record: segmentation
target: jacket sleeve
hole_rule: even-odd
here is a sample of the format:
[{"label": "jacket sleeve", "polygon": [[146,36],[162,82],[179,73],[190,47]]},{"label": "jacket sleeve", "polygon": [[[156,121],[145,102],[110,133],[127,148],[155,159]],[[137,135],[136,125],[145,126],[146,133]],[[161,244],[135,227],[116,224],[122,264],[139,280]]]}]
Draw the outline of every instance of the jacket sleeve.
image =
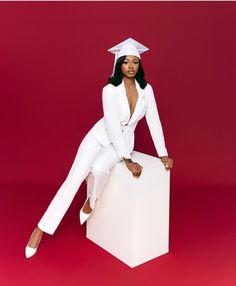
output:
[{"label": "jacket sleeve", "polygon": [[153,141],[157,152],[159,157],[165,156],[169,156],[168,155],[165,145],[165,141],[164,138],[163,131],[156,103],[152,87],[149,85],[146,87],[149,88],[148,93],[147,91],[148,97],[148,101],[146,113],[145,115],[147,122],[151,135]]},{"label": "jacket sleeve", "polygon": [[117,106],[117,102],[115,100],[115,95],[109,87],[110,86],[107,86],[103,88],[102,95],[102,99],[104,118],[106,129],[107,132],[110,139],[114,146],[119,158],[129,158],[131,159],[130,153],[127,146],[122,134],[122,129],[120,123],[118,110]]}]

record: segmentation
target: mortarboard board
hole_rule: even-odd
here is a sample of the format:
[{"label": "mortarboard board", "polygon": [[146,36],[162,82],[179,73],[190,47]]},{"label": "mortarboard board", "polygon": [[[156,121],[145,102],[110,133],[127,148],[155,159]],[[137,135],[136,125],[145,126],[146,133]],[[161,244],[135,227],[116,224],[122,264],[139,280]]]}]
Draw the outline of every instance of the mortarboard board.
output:
[{"label": "mortarboard board", "polygon": [[140,54],[144,52],[149,50],[150,49],[146,47],[140,43],[131,38],[128,38],[128,39],[124,41],[109,49],[108,51],[114,54],[115,54],[115,58],[114,62],[113,73],[114,75],[115,66],[117,59],[121,57],[121,56],[130,55],[136,56],[140,59],[141,58]]}]

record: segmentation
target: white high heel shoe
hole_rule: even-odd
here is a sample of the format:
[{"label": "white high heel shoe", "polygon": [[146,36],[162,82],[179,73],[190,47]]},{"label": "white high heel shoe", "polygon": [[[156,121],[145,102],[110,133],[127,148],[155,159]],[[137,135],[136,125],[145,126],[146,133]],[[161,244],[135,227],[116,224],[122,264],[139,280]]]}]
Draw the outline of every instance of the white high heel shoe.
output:
[{"label": "white high heel shoe", "polygon": [[[39,240],[36,248],[33,248],[27,245],[25,248],[25,254],[26,258],[29,258],[36,254],[37,249],[42,237],[41,236],[40,240]],[[31,235],[30,239],[34,233],[36,229],[35,229]]]},{"label": "white high heel shoe", "polygon": [[80,223],[81,225],[88,219],[92,212],[92,211],[89,213],[84,213],[83,210],[84,206],[88,200],[89,198],[88,196],[85,202],[80,210]]}]

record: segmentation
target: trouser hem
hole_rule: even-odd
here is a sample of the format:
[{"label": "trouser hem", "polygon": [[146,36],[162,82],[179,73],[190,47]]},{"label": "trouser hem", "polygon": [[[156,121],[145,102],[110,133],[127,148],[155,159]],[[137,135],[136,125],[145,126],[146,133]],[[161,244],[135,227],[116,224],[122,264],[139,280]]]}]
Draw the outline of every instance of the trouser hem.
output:
[{"label": "trouser hem", "polygon": [[37,226],[44,232],[48,234],[52,235],[55,233],[55,229],[54,231],[48,230],[43,227],[39,224]]}]

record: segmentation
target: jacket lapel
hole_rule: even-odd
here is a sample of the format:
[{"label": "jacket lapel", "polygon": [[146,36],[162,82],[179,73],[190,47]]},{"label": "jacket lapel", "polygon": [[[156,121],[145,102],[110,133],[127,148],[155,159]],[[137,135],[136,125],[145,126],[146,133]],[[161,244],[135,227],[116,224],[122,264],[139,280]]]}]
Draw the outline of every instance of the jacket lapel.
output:
[{"label": "jacket lapel", "polygon": [[130,112],[128,100],[126,94],[125,86],[124,85],[124,81],[122,80],[121,84],[118,86],[117,87],[119,96],[119,100],[121,104],[122,108],[122,113],[123,113],[125,117],[125,121],[129,122]]},{"label": "jacket lapel", "polygon": [[145,94],[144,90],[140,87],[138,82],[135,79],[135,83],[138,94],[138,99],[136,104],[135,109],[133,113],[131,118],[129,118],[130,116],[130,111],[128,99],[126,95],[126,91],[125,89],[124,82],[122,79],[122,83],[118,86],[117,87],[121,102],[122,108],[124,108],[125,115],[126,113],[127,115],[127,119],[128,125],[136,120],[137,118],[143,110],[145,103],[144,98]]},{"label": "jacket lapel", "polygon": [[129,124],[130,124],[136,120],[142,112],[145,104],[144,99],[145,92],[144,91],[139,85],[139,84],[135,79],[136,88],[139,96],[136,104],[135,109],[131,118],[130,119]]}]

